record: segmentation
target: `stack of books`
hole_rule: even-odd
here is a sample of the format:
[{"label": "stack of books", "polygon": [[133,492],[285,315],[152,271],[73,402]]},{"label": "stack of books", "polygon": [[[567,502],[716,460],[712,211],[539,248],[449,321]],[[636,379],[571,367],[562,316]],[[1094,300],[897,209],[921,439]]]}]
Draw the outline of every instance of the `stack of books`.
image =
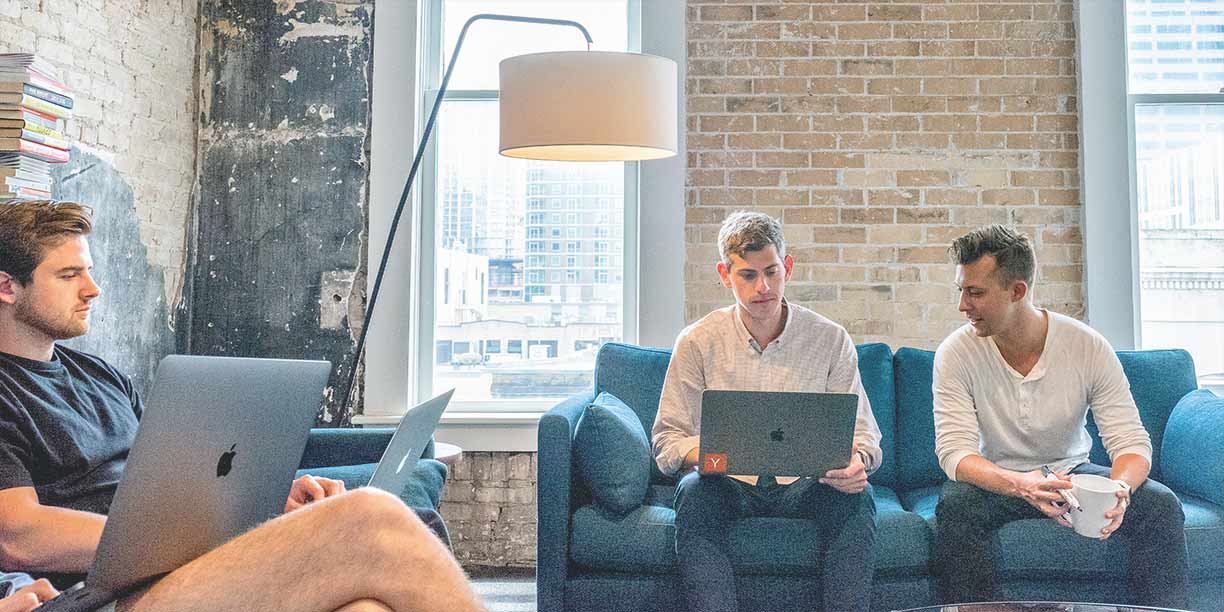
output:
[{"label": "stack of books", "polygon": [[0,201],[19,199],[42,199],[51,197],[50,164],[68,162],[71,143],[64,135],[65,121],[70,118],[74,101],[71,93],[59,80],[53,67],[43,59],[28,53],[0,53]]}]

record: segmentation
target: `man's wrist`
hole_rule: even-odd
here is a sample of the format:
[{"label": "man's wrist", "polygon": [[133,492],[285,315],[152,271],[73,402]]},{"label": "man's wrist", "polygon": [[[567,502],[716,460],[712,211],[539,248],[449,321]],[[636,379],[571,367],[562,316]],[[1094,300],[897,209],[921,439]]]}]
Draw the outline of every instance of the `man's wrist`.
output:
[{"label": "man's wrist", "polygon": [[870,454],[866,451],[860,448],[856,450],[860,460],[864,466],[865,469],[869,471],[871,470],[871,462],[872,460]]}]

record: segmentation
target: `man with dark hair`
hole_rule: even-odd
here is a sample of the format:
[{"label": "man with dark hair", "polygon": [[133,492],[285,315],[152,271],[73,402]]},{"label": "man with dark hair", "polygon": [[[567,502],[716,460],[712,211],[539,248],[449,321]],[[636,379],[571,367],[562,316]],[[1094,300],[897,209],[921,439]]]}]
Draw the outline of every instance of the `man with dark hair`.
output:
[{"label": "man with dark hair", "polygon": [[[847,330],[813,311],[787,301],[783,294],[795,263],[785,250],[781,224],[763,213],[736,212],[725,219],[718,237],[721,259],[716,268],[725,287],[731,290],[735,304],[715,311],[683,330],[677,339],[666,376],[652,437],[656,463],[663,473],[682,476],[676,491],[676,548],[684,597],[691,612],[737,609],[735,578],[727,553],[727,535],[733,521],[751,516],[773,516],[810,519],[818,523],[821,536],[823,610],[866,611],[870,603],[875,508],[867,476],[881,464],[880,433],[859,376],[856,350]],[[704,389],[855,393],[859,398],[853,448],[848,468],[830,471],[819,479],[770,476],[704,476],[693,470],[698,460],[701,396]]]},{"label": "man with dark hair", "polygon": [[[0,205],[0,569],[40,575],[82,574],[91,566],[105,523],[108,509],[132,443],[143,406],[129,378],[98,357],[64,347],[57,342],[87,333],[91,306],[102,292],[91,276],[92,260],[86,238],[93,226],[89,211],[78,204],[39,201]],[[444,546],[397,497],[367,489],[345,493],[341,482],[306,476],[294,481],[284,514],[236,538],[175,571],[121,603],[118,609],[145,611],[242,610],[358,611],[473,610],[481,608],[461,570]],[[54,594],[36,583],[13,603]],[[338,580],[333,568],[347,568]]]},{"label": "man with dark hair", "polygon": [[[1110,522],[1101,532],[1103,539],[1115,534],[1129,541],[1129,587],[1138,604],[1176,608],[1186,606],[1188,573],[1182,509],[1173,492],[1149,477],[1152,448],[1116,353],[1102,336],[1076,319],[1033,306],[1032,291],[1036,262],[1029,239],[1011,228],[997,225],[978,229],[956,240],[951,246],[960,296],[959,309],[969,321],[940,344],[935,356],[933,384],[936,453],[950,480],[942,488],[937,510],[934,562],[946,602],[988,601],[997,597],[991,545],[994,532],[1013,520],[1048,517],[1069,528],[1060,491],[1071,488],[1068,474],[1096,474],[1120,483],[1117,506],[1105,513]],[[1108,468],[1088,462],[1092,441],[1084,422],[1091,409],[1113,467]],[[1055,477],[1045,477],[1042,467],[1052,470]]]}]

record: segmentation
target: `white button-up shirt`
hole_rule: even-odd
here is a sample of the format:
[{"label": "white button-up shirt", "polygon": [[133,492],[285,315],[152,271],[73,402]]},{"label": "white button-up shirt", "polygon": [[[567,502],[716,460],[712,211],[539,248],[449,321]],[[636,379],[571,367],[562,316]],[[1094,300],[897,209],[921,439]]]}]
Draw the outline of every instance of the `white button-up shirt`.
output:
[{"label": "white button-up shirt", "polygon": [[1093,443],[1085,425],[1090,407],[1111,461],[1123,454],[1136,454],[1151,460],[1152,450],[1151,438],[1143,426],[1128,383],[1114,350],[1100,334],[1073,318],[1047,311],[1048,327],[1044,348],[1037,363],[1027,375],[1021,375],[1006,362],[992,337],[980,338],[968,324],[952,333],[937,349],[934,365],[933,388],[936,450],[942,470],[955,481],[958,463],[969,455],[979,455],[1007,470],[1026,472],[1047,464],[1052,470],[1065,472],[1087,460]]},{"label": "white button-up shirt", "polygon": [[[659,408],[652,430],[652,444],[657,466],[667,475],[680,471],[685,456],[699,444],[702,391],[706,389],[754,391],[821,392],[854,393],[859,397],[854,438],[863,454],[869,473],[881,464],[880,432],[861,382],[855,346],[845,328],[802,306],[786,303],[786,323],[780,336],[765,347],[760,347],[742,322],[735,305],[714,311],[686,328],[677,339],[666,376]],[[738,476],[740,480],[755,484],[756,477]],[[777,482],[786,484],[796,479],[779,477]]]}]

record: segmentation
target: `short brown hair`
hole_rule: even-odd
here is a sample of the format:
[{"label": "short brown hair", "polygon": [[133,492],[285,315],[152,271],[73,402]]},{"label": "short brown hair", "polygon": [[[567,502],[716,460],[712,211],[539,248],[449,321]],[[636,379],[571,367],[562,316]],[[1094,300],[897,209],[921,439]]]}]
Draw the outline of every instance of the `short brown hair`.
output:
[{"label": "short brown hair", "polygon": [[959,265],[970,265],[986,255],[992,255],[996,262],[998,280],[1006,286],[1015,281],[1024,280],[1029,286],[1033,284],[1036,263],[1034,251],[1028,237],[1011,227],[996,224],[976,229],[954,241],[949,249],[952,260]]},{"label": "short brown hair", "polygon": [[785,257],[785,244],[781,222],[763,213],[744,211],[736,211],[728,216],[721,225],[718,237],[719,252],[723,262],[727,265],[731,265],[730,255],[734,254],[742,258],[749,252],[761,251],[771,244],[775,247],[779,257]]},{"label": "short brown hair", "polygon": [[0,204],[0,271],[6,272],[23,285],[32,281],[34,271],[48,251],[59,245],[68,235],[88,235],[92,230],[92,210],[74,202],[58,202],[47,200],[36,200]]}]

